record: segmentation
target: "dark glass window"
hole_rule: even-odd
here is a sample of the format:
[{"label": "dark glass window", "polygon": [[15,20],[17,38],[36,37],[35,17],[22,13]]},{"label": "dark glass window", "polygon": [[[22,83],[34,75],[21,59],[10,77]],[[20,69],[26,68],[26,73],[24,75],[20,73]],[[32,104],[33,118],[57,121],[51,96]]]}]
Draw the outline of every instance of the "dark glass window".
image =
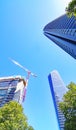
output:
[{"label": "dark glass window", "polygon": [[5,81],[0,81],[0,87],[5,87],[12,86],[16,86],[19,81],[20,80],[9,80]]}]

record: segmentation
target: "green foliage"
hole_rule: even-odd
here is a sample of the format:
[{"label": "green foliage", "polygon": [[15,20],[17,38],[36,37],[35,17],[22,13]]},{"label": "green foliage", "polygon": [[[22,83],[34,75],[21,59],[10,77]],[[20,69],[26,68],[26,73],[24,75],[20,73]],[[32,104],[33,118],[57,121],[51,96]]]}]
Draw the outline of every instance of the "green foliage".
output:
[{"label": "green foliage", "polygon": [[65,129],[63,130],[76,130],[76,84],[75,84],[72,82],[67,86],[69,90],[68,91],[64,96],[63,98],[63,102],[60,103],[60,108],[64,115],[66,120],[65,123]]},{"label": "green foliage", "polygon": [[32,126],[29,126],[27,121],[27,117],[24,115],[22,106],[18,103],[13,101],[9,102],[9,103],[4,105],[4,106],[0,108],[0,130],[34,130]]},{"label": "green foliage", "polygon": [[68,5],[68,7],[66,7],[66,12],[69,17],[75,16],[76,18],[76,0],[72,0]]}]

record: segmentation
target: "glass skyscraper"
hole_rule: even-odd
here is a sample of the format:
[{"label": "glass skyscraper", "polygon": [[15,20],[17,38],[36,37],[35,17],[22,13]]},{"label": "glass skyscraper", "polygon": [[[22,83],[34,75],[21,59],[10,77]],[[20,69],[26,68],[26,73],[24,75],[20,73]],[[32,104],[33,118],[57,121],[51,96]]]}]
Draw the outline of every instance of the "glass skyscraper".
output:
[{"label": "glass skyscraper", "polygon": [[0,78],[0,107],[1,107],[5,104],[12,100],[16,101],[21,104],[24,99],[25,94],[26,82],[27,81],[23,80],[25,79],[20,76],[14,76],[16,77],[12,76],[10,77],[4,77]]},{"label": "glass skyscraper", "polygon": [[54,105],[55,110],[58,123],[58,125],[60,129],[60,130],[64,130],[64,125],[65,119],[63,114],[59,108],[59,102],[61,102],[64,94],[68,91],[64,84],[64,83],[61,78],[59,74],[56,70],[55,70],[51,72],[48,77],[50,88],[51,92]]},{"label": "glass skyscraper", "polygon": [[54,42],[66,52],[72,56],[72,57],[76,59],[76,21],[75,17],[71,16],[73,17],[70,18],[65,14],[60,17],[54,20],[45,26],[43,32],[44,30],[44,34],[50,39]]}]

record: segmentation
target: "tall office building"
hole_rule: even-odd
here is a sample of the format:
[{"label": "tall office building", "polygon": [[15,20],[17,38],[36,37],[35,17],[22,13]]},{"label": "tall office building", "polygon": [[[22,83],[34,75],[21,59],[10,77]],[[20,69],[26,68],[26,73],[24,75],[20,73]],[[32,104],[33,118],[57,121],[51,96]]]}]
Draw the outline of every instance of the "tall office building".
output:
[{"label": "tall office building", "polygon": [[15,76],[17,77],[12,76],[10,77],[4,77],[0,78],[0,107],[1,107],[5,104],[12,100],[14,100],[21,104],[24,99],[25,94],[26,82],[21,76]]},{"label": "tall office building", "polygon": [[58,125],[60,129],[60,130],[64,130],[64,125],[65,119],[63,114],[59,108],[59,102],[61,102],[64,94],[67,92],[67,89],[64,84],[59,74],[56,70],[55,70],[51,72],[48,77],[50,88],[51,92],[54,105],[55,110],[58,123]]},{"label": "tall office building", "polygon": [[72,56],[72,57],[76,59],[76,21],[75,17],[68,18],[66,15],[62,15],[62,16],[56,19],[48,24],[44,27],[44,34],[50,39],[54,42],[66,52]]}]

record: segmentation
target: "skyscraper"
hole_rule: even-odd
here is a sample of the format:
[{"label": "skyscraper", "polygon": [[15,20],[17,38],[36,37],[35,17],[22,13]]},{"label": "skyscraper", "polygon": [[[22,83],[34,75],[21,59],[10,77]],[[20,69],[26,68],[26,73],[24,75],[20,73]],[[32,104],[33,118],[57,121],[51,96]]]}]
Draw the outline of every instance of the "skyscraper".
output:
[{"label": "skyscraper", "polygon": [[26,81],[24,80],[25,79],[20,76],[15,76],[17,77],[12,76],[10,77],[4,77],[0,78],[0,107],[1,107],[5,104],[12,100],[16,101],[21,104],[23,100],[25,95],[25,91]]},{"label": "skyscraper", "polygon": [[65,15],[62,15],[62,16],[56,19],[48,24],[44,27],[44,34],[50,39],[54,42],[66,52],[72,56],[72,57],[76,59],[76,21],[75,17],[71,16],[73,17],[69,18]]},{"label": "skyscraper", "polygon": [[64,94],[67,92],[67,89],[64,84],[59,74],[56,70],[55,70],[51,72],[48,77],[50,88],[52,96],[53,101],[56,114],[58,125],[60,129],[60,130],[64,130],[64,123],[65,119],[63,114],[59,108],[59,102],[61,102]]}]

